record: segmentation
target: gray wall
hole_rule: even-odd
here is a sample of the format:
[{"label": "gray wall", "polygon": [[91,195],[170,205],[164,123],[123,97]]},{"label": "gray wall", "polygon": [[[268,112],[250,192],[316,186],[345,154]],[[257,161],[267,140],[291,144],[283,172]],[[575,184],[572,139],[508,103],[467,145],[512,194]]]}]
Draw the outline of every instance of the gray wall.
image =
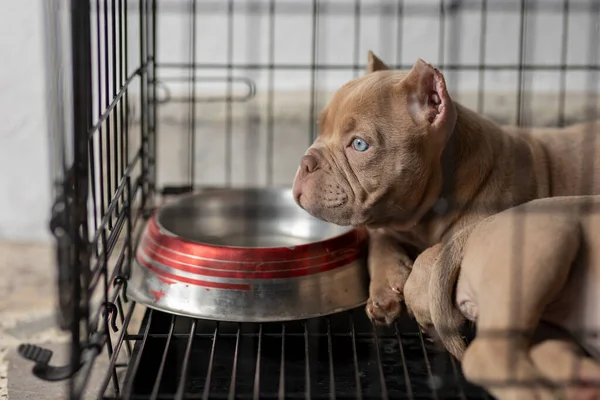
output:
[{"label": "gray wall", "polygon": [[[196,110],[196,175],[198,183],[216,185],[228,183],[235,185],[291,184],[298,160],[308,144],[311,120],[311,70],[276,69],[271,78],[267,70],[233,68],[230,76],[253,79],[258,95],[247,103],[234,103],[231,109],[232,123],[229,132],[226,120],[229,111],[223,102],[199,103]],[[46,226],[50,202],[47,146],[44,109],[42,0],[29,0],[25,2],[0,1],[0,47],[4,53],[0,67],[0,108],[4,122],[0,130],[0,160],[4,171],[0,176],[4,190],[0,196],[0,238],[21,240],[47,240]],[[387,62],[410,65],[419,57],[435,64],[452,63],[475,65],[480,62],[481,18],[477,0],[464,2],[473,5],[445,20],[446,35],[443,59],[439,55],[440,22],[438,0],[404,0],[406,16],[399,22],[395,3],[376,0],[363,0],[359,42],[354,41],[354,1],[320,1],[323,12],[318,19],[317,63],[331,65],[365,63],[367,50],[372,49]],[[225,64],[230,50],[234,64],[269,64],[269,38],[274,37],[274,64],[310,65],[312,55],[312,3],[308,1],[277,1],[275,32],[271,33],[267,0],[254,1],[251,15],[247,13],[249,1],[236,0],[233,21],[233,49],[228,48],[227,1],[198,1],[196,52],[198,64]],[[485,86],[485,106],[481,111],[501,122],[515,122],[518,73],[514,70],[493,70],[481,75],[477,70],[457,73],[447,70],[446,75],[453,96],[468,106],[477,107],[480,78]],[[159,184],[185,183],[187,171],[189,105],[172,102],[159,107]],[[519,5],[517,1],[489,0],[490,8],[508,4],[508,11],[489,11],[487,18],[484,63],[499,66],[517,64],[519,57]],[[187,1],[162,0],[159,7],[158,60],[162,63],[184,63],[190,61],[190,21]],[[546,65],[561,63],[562,14],[546,10],[556,1],[546,0],[527,22],[528,41],[525,53],[527,63]],[[525,74],[528,91],[534,93],[531,103],[532,123],[551,125],[557,120],[561,80],[559,71],[539,71]],[[567,64],[589,64],[590,44],[598,46],[598,41],[590,42],[591,13],[577,13],[577,7],[592,0],[571,0],[572,13],[569,19]],[[570,121],[583,118],[588,75],[581,70],[566,74],[567,114]],[[325,103],[333,90],[362,71],[328,69],[316,75],[316,112]],[[129,67],[132,71],[139,62],[137,2],[130,1]],[[187,69],[159,69],[159,79],[164,80],[174,97],[188,95],[187,85],[166,82],[166,78],[190,76]],[[208,83],[204,81],[197,84],[197,94],[203,98],[223,95],[227,89],[225,82]],[[197,69],[198,79],[227,77],[227,69]],[[135,116],[139,118],[138,85],[136,81],[131,88]],[[231,134],[230,165],[225,165],[227,136]],[[246,87],[235,82],[232,87],[235,94],[243,94]],[[274,154],[267,154],[270,131],[273,135]],[[269,108],[269,89],[273,92],[273,108]],[[267,174],[272,156],[273,177]],[[272,132],[269,128],[270,109],[273,116]]]}]

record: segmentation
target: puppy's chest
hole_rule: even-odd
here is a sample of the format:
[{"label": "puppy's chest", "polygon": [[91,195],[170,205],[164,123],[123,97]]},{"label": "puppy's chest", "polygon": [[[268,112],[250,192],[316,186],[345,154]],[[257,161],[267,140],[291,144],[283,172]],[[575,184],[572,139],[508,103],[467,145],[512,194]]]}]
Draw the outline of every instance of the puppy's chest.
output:
[{"label": "puppy's chest", "polygon": [[466,219],[464,218],[459,220],[460,224],[455,222],[460,216],[458,211],[452,211],[442,216],[433,216],[429,214],[424,217],[422,221],[408,229],[404,226],[397,226],[392,222],[384,229],[392,234],[403,243],[409,244],[418,250],[419,253],[441,241],[452,232],[472,223],[476,222],[485,216],[471,215]]},{"label": "puppy's chest", "polygon": [[414,259],[422,251],[431,245],[416,231],[403,231],[392,228],[386,228],[386,232],[391,234],[400,242],[407,247],[407,244],[410,248],[406,250],[410,250],[415,251],[414,258],[412,254],[408,254]]}]

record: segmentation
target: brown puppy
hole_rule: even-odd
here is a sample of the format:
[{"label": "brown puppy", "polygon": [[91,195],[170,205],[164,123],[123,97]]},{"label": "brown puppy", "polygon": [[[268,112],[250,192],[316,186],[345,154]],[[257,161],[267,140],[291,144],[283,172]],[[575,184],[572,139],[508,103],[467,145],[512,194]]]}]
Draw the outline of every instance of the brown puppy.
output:
[{"label": "brown puppy", "polygon": [[596,173],[581,164],[600,155],[599,125],[590,125],[594,131],[590,135],[582,124],[562,129],[536,129],[521,133],[515,128],[504,128],[451,100],[441,72],[419,59],[410,71],[393,71],[370,52],[367,74],[349,82],[338,90],[319,116],[319,136],[306,152],[294,181],[294,193],[297,203],[315,217],[340,225],[368,226],[370,233],[369,269],[371,274],[370,295],[366,310],[375,322],[390,323],[398,316],[404,285],[415,257],[422,251],[460,229],[500,211],[536,198],[600,192],[599,163],[592,167]]},{"label": "brown puppy", "polygon": [[[574,196],[535,200],[497,214],[475,224],[464,244],[455,294],[450,293],[462,314],[471,321],[477,321],[477,337],[463,353],[455,348],[449,348],[463,363],[463,369],[467,379],[484,387],[500,399],[557,398],[567,382],[579,379],[591,386],[586,388],[570,387],[566,392],[567,398],[600,398],[600,364],[585,356],[573,341],[560,337],[539,337],[548,333],[549,326],[557,326],[570,333],[600,362],[600,247],[600,196]],[[417,259],[405,286],[406,307],[423,328],[435,328],[439,337],[458,336],[460,332],[444,332],[435,324],[430,311],[437,306],[431,299],[431,291],[453,290],[453,285],[446,282],[436,282],[433,273],[446,248],[444,244],[438,244],[423,252]],[[465,319],[445,322],[445,326],[460,326]],[[506,386],[494,385],[510,380],[518,381]],[[453,313],[444,315],[444,319],[456,318]],[[550,382],[531,382],[540,377]]]}]

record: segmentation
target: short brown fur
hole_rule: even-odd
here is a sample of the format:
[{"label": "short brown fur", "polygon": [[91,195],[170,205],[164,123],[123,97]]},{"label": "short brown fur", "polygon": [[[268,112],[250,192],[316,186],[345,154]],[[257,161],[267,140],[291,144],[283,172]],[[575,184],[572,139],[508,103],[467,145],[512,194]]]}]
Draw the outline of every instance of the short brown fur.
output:
[{"label": "short brown fur", "polygon": [[[463,239],[456,276],[458,283],[455,294],[447,282],[436,281],[435,269],[442,267],[439,263],[452,245],[452,241],[430,247],[416,259],[405,287],[406,307],[424,329],[434,329],[442,339],[460,337],[459,327],[468,319],[477,322],[477,336],[467,349],[451,341],[447,349],[463,363],[463,370],[467,379],[486,388],[500,400],[537,398],[548,399],[560,397],[590,399],[600,398],[600,339],[587,336],[600,330],[600,196],[569,196],[534,200],[492,216],[477,223]],[[439,306],[432,294],[444,289],[464,315],[443,314],[441,327],[432,319],[431,311]],[[598,359],[586,357],[577,344],[581,344]],[[564,384],[580,378],[588,387]],[[505,382],[511,379],[522,380],[506,386],[492,384]],[[441,330],[450,326],[456,329],[451,332]],[[515,254],[521,255],[516,262]],[[543,378],[538,382],[528,381]]]},{"label": "short brown fur", "polygon": [[[316,217],[340,225],[367,226],[370,233],[369,271],[371,276],[370,297],[366,309],[369,316],[378,323],[391,323],[400,312],[404,286],[415,257],[428,247],[444,241],[452,234],[498,212],[537,198],[583,194],[600,194],[600,163],[584,167],[576,161],[596,159],[600,153],[599,124],[577,124],[561,129],[533,129],[521,132],[516,127],[504,127],[451,100],[443,76],[437,69],[419,59],[410,71],[393,71],[370,52],[367,73],[339,88],[320,116],[318,137],[305,153],[294,181],[294,195],[298,204]],[[441,290],[436,301],[440,308],[432,313],[434,320],[441,318],[439,312],[452,312],[452,302],[446,291]],[[456,282],[452,265],[446,265],[435,272],[439,282]],[[364,139],[370,146],[365,152],[357,152],[351,143],[354,137]],[[345,124],[350,117],[355,121],[353,131],[348,133]],[[450,264],[461,260],[448,260]]]}]

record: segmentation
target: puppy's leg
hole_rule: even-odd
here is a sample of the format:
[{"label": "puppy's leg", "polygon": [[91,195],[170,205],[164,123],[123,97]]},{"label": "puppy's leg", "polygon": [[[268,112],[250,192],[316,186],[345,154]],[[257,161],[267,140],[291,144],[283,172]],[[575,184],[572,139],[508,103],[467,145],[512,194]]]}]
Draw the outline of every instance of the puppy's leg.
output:
[{"label": "puppy's leg", "polygon": [[527,400],[531,399],[548,400],[561,398],[561,393],[550,386],[548,382],[544,381],[542,376],[535,367],[528,355],[527,344],[523,341],[519,342],[513,339],[502,338],[498,334],[495,339],[488,337],[484,338],[478,337],[466,349],[462,363],[463,372],[467,380],[484,388],[499,400]]},{"label": "puppy's leg", "polygon": [[[580,230],[577,221],[564,214],[547,215],[539,212],[530,214],[508,214],[495,220],[484,229],[473,233],[474,241],[469,241],[462,263],[463,272],[476,288],[479,313],[476,338],[466,351],[463,360],[463,370],[467,379],[485,388],[499,399],[552,399],[560,396],[561,390],[548,384],[532,362],[529,352],[531,334],[538,325],[544,309],[565,284],[571,265],[577,254],[580,238]],[[523,229],[522,241],[515,242],[515,228]],[[514,251],[520,251],[518,262],[515,263]],[[515,221],[523,222],[523,226],[515,226]]]},{"label": "puppy's leg", "polygon": [[428,293],[432,323],[442,344],[456,359],[461,360],[467,345],[462,337],[460,329],[466,320],[456,306],[454,289],[460,272],[465,245],[474,226],[470,226],[455,233],[441,249],[431,271],[431,278],[429,284]]},{"label": "puppy's leg", "polygon": [[578,345],[563,334],[538,341],[530,350],[530,355],[535,365],[542,375],[556,385],[566,387],[566,399],[600,399],[600,365],[592,359],[585,356]]},{"label": "puppy's leg", "polygon": [[403,297],[404,286],[409,275],[412,263],[405,250],[395,236],[383,230],[376,229],[369,232],[370,236],[368,265],[370,277],[369,299],[366,306],[366,313],[372,321],[378,324],[391,324],[400,314]]},{"label": "puppy's leg", "polygon": [[432,270],[437,258],[442,250],[443,244],[439,243],[427,249],[418,256],[413,265],[411,271],[404,288],[404,293],[405,303],[407,310],[416,320],[422,329],[426,329],[432,326],[432,322],[430,310],[428,291]]}]

